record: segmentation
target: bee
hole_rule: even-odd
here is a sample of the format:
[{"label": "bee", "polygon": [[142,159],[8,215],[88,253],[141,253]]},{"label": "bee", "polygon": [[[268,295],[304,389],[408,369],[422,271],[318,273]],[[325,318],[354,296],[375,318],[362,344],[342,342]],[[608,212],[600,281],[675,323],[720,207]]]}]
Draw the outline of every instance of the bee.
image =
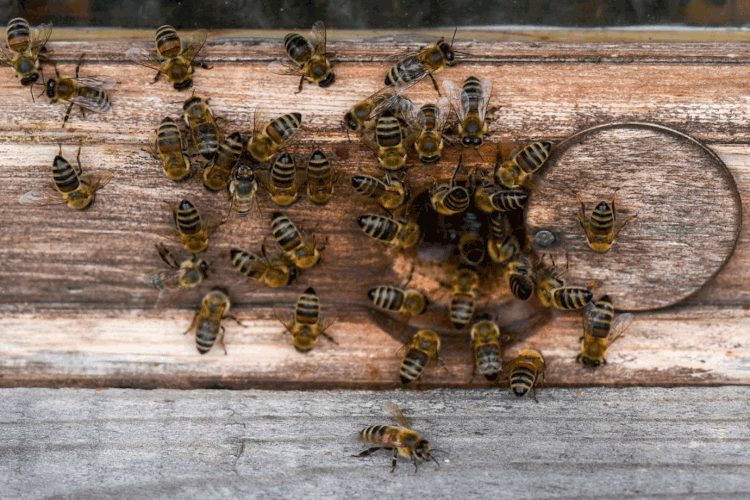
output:
[{"label": "bee", "polygon": [[272,216],[271,229],[273,235],[279,246],[290,260],[300,269],[308,269],[313,267],[320,259],[322,251],[325,247],[316,248],[316,240],[314,235],[310,238],[304,237],[300,231],[288,217],[279,212],[275,212]]},{"label": "bee", "polygon": [[307,192],[310,199],[313,203],[320,205],[327,203],[333,194],[333,186],[338,180],[338,174],[332,166],[329,160],[320,150],[315,150],[309,160],[307,168]]},{"label": "bee", "polygon": [[517,237],[513,235],[509,235],[501,240],[493,239],[488,239],[487,247],[490,258],[493,262],[501,263],[506,263],[510,261],[520,254],[521,250]]},{"label": "bee", "polygon": [[197,286],[207,277],[210,270],[209,264],[205,260],[197,259],[186,260],[180,263],[164,244],[156,244],[155,246],[161,258],[172,270],[159,272],[151,276],[144,278],[143,282],[159,290],[180,288],[187,289]]},{"label": "bee", "polygon": [[507,264],[506,277],[511,291],[519,300],[528,300],[534,292],[535,286],[532,263],[527,255],[521,255]]},{"label": "bee", "polygon": [[77,170],[62,156],[61,145],[58,153],[53,160],[52,169],[53,184],[47,184],[44,188],[32,190],[22,195],[19,201],[23,204],[29,204],[46,205],[64,203],[70,208],[81,210],[88,208],[95,200],[96,192],[108,184],[112,177],[112,171],[95,171],[83,174],[80,159],[81,146],[79,146],[76,158],[78,166]]},{"label": "bee", "polygon": [[328,87],[336,80],[331,63],[328,58],[334,55],[326,52],[326,28],[323,21],[316,21],[312,27],[311,41],[298,34],[290,33],[284,39],[285,50],[292,61],[291,65],[295,74],[300,74],[300,80],[297,93],[301,92],[304,80],[306,79],[323,87]]},{"label": "bee", "polygon": [[462,162],[460,157],[459,162],[454,174],[449,183],[443,184],[436,183],[430,192],[430,201],[434,210],[440,214],[450,216],[458,214],[465,211],[469,206],[471,199],[469,192],[464,186],[456,186],[455,181],[456,177],[462,166]]},{"label": "bee", "polygon": [[461,235],[457,246],[458,248],[460,257],[468,264],[474,266],[481,264],[485,257],[485,244],[484,240],[480,234],[472,232],[468,232]]},{"label": "bee", "polygon": [[477,77],[470,76],[465,80],[463,86],[459,89],[452,81],[444,81],[443,85],[450,99],[451,104],[455,110],[458,118],[458,130],[463,145],[478,147],[483,143],[483,138],[487,132],[487,126],[485,118],[493,84],[489,78],[485,78],[480,81]]},{"label": "bee", "polygon": [[472,326],[471,333],[471,340],[474,357],[474,373],[481,373],[488,381],[493,381],[497,380],[503,369],[502,360],[501,334],[499,326],[488,316],[486,315],[478,318]]},{"label": "bee", "polygon": [[240,133],[236,132],[226,137],[219,145],[215,153],[213,158],[203,172],[203,182],[205,187],[212,191],[219,191],[227,188],[231,180],[234,167],[243,151],[244,146],[242,137]]},{"label": "bee", "polygon": [[362,136],[362,142],[377,154],[379,165],[387,171],[397,171],[403,169],[406,162],[408,147],[413,144],[419,132],[417,127],[409,126],[404,130],[398,118],[394,115],[393,110],[388,109],[377,118],[374,129],[366,129]]},{"label": "bee", "polygon": [[208,238],[226,221],[224,220],[214,224],[207,224],[201,217],[196,207],[188,199],[183,199],[177,207],[167,202],[166,202],[173,214],[176,231],[172,231],[161,235],[179,242],[184,246],[187,251],[195,255],[206,250],[208,246]]},{"label": "bee", "polygon": [[344,114],[342,125],[346,127],[347,133],[351,130],[361,137],[365,130],[373,129],[377,120],[379,113],[375,110],[383,103],[388,103],[386,109],[392,107],[401,96],[398,94],[379,91],[366,99],[355,104]]},{"label": "bee", "polygon": [[256,109],[254,117],[254,132],[247,145],[247,151],[253,161],[260,164],[268,162],[275,153],[281,148],[291,143],[297,137],[301,126],[302,116],[300,113],[288,113],[273,119],[262,130],[257,126],[262,122]]},{"label": "bee", "polygon": [[563,281],[559,278],[567,271],[558,274],[555,271],[554,261],[551,268],[541,270],[539,279],[537,279],[538,285],[537,293],[543,305],[547,307],[553,307],[563,310],[575,310],[583,308],[592,300],[593,294],[589,288],[565,286]]},{"label": "bee", "polygon": [[165,117],[157,129],[155,137],[149,153],[156,159],[161,160],[165,175],[170,179],[174,181],[183,181],[191,177],[193,172],[190,159],[187,155],[183,153],[183,144],[181,132],[176,122],[171,117]]},{"label": "bee", "polygon": [[241,215],[246,215],[251,211],[253,203],[258,207],[256,194],[259,188],[257,179],[253,170],[249,165],[239,165],[233,172],[228,191],[231,202],[231,209]]},{"label": "bee", "polygon": [[277,258],[271,261],[266,254],[265,247],[261,248],[261,257],[249,252],[234,248],[230,250],[231,264],[243,274],[272,288],[287,286],[296,279],[297,273],[296,267],[292,265],[284,258]]},{"label": "bee", "polygon": [[522,350],[518,356],[506,364],[504,371],[504,377],[509,379],[511,391],[518,397],[522,397],[531,390],[533,398],[538,404],[536,396],[536,388],[537,382],[540,376],[544,377],[544,373],[546,369],[545,361],[541,353],[535,350],[529,349]]},{"label": "bee", "polygon": [[241,326],[244,326],[237,318],[228,314],[231,304],[229,297],[225,289],[215,288],[204,296],[199,311],[194,316],[189,328],[184,334],[195,332],[196,340],[196,346],[200,354],[207,354],[216,342],[223,348],[226,356],[227,352],[224,342],[225,329],[221,324],[222,320],[227,319],[231,319],[236,322]]},{"label": "bee", "polygon": [[425,369],[430,365],[438,362],[438,353],[441,343],[438,334],[432,330],[426,329],[416,333],[406,346],[406,352],[400,367],[400,379],[403,385],[412,382],[421,376]]},{"label": "bee", "polygon": [[42,24],[32,29],[24,18],[15,18],[8,22],[6,31],[9,53],[2,49],[0,65],[13,67],[16,78],[21,78],[21,84],[32,88],[41,78],[43,83],[43,77],[41,63],[50,63],[49,59],[40,53],[45,50],[45,46],[52,32],[52,24]]},{"label": "bee", "polygon": [[615,229],[616,216],[615,199],[617,188],[612,195],[611,205],[604,201],[600,202],[594,209],[589,218],[586,217],[585,204],[577,193],[575,193],[580,204],[580,211],[578,215],[579,222],[585,233],[589,247],[596,252],[603,253],[608,251],[616,237],[630,219],[636,217],[636,215],[630,216],[621,224],[619,228]]},{"label": "bee", "polygon": [[430,443],[419,434],[411,429],[408,421],[399,408],[393,402],[388,403],[394,421],[402,427],[382,425],[369,426],[359,433],[359,439],[365,443],[372,446],[353,457],[365,457],[381,449],[393,450],[392,467],[391,472],[394,473],[397,463],[397,459],[399,455],[412,461],[417,472],[419,462],[430,460],[437,462],[430,454]]},{"label": "bee", "polygon": [[377,307],[389,311],[399,313],[405,318],[422,314],[426,309],[429,301],[421,291],[414,289],[404,289],[385,285],[379,286],[368,291],[368,297],[373,304]]},{"label": "bee", "polygon": [[443,133],[446,127],[450,113],[450,105],[449,101],[446,97],[442,97],[436,104],[426,104],[421,107],[418,113],[417,121],[419,125],[419,134],[416,139],[414,145],[415,149],[418,154],[421,161],[425,163],[433,163],[440,160],[444,146]]},{"label": "bee", "polygon": [[389,70],[384,81],[385,85],[399,87],[411,84],[429,76],[436,91],[441,94],[433,75],[444,68],[456,65],[456,53],[453,48],[453,44],[457,30],[456,30],[449,45],[443,37],[434,44],[421,48],[417,51],[398,54],[391,58],[399,60]]},{"label": "bee", "polygon": [[390,175],[388,173],[382,180],[378,178],[366,175],[356,175],[352,177],[352,185],[357,192],[366,198],[374,200],[387,210],[391,211],[404,205],[408,200],[410,196],[410,191],[403,181],[403,176],[399,179],[391,179]]},{"label": "bee", "polygon": [[545,162],[549,156],[552,146],[550,142],[544,141],[541,141],[530,144],[516,153],[508,160],[503,162],[502,157],[498,154],[498,160],[494,174],[495,180],[498,185],[511,189],[522,187],[529,189],[533,187],[531,180],[532,174],[538,170]]},{"label": "bee", "polygon": [[374,239],[391,244],[401,249],[407,249],[415,246],[418,242],[420,238],[420,227],[414,222],[408,222],[402,219],[396,219],[375,214],[366,214],[358,217],[357,221],[362,230],[369,236]]},{"label": "bee", "polygon": [[285,153],[276,159],[270,169],[266,187],[270,194],[273,202],[278,205],[284,207],[291,205],[299,198],[299,187],[301,183],[293,156],[289,153]]},{"label": "bee", "polygon": [[300,352],[309,352],[315,345],[320,335],[322,335],[335,344],[337,343],[332,337],[324,332],[336,321],[334,320],[325,327],[321,327],[319,299],[313,287],[309,287],[303,293],[298,300],[292,324],[287,324],[280,320],[287,330],[293,336],[293,344],[296,350]]},{"label": "bee", "polygon": [[207,160],[212,160],[215,154],[223,140],[223,134],[218,126],[211,110],[208,104],[208,100],[204,101],[198,97],[193,96],[184,102],[183,107],[184,113],[183,118],[190,132],[193,144],[200,154]]},{"label": "bee", "polygon": [[500,190],[494,184],[488,183],[483,178],[473,191],[474,193],[474,202],[477,208],[482,212],[490,214],[498,211],[493,207],[492,199]]},{"label": "bee", "polygon": [[449,307],[449,314],[451,322],[456,329],[462,329],[470,323],[473,317],[480,279],[478,274],[474,270],[468,269],[459,269],[456,273],[450,285],[453,289],[453,293]]},{"label": "bee", "polygon": [[107,76],[87,77],[79,77],[79,71],[84,57],[82,53],[75,69],[75,78],[61,78],[56,66],[55,67],[56,78],[49,79],[46,84],[46,93],[52,104],[61,101],[70,102],[63,121],[64,128],[74,105],[79,106],[82,114],[85,118],[85,109],[106,114],[112,110],[109,96],[106,91],[116,84],[115,80]]},{"label": "bee", "polygon": [[577,361],[589,367],[594,368],[606,363],[605,355],[608,348],[630,325],[633,320],[633,315],[629,313],[621,314],[614,320],[615,311],[611,299],[608,295],[604,295],[597,301],[587,303],[584,312],[583,322],[584,334],[581,338],[581,352],[577,357]]},{"label": "bee", "polygon": [[206,30],[199,30],[181,37],[173,27],[168,25],[163,25],[157,29],[155,37],[156,51],[152,51],[142,48],[130,48],[125,53],[131,60],[146,67],[157,71],[152,83],[157,82],[163,73],[178,91],[190,88],[193,84],[192,76],[194,71],[194,66],[199,66],[207,70],[211,67],[194,59],[205,43],[207,36]]}]

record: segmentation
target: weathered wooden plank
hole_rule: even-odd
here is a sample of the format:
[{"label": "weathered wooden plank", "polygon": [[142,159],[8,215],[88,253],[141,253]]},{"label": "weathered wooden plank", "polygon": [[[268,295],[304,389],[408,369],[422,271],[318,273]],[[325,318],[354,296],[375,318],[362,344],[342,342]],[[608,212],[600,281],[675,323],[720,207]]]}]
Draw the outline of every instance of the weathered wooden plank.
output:
[{"label": "weathered wooden plank", "polygon": [[[550,389],[539,392],[539,404],[492,390],[365,393],[360,392],[178,391],[92,391],[21,389],[0,391],[0,448],[4,458],[0,463],[0,484],[5,498],[176,498],[266,498],[403,496],[415,492],[432,498],[461,497],[588,499],[740,499],[750,495],[750,458],[747,410],[750,389],[737,387],[706,388]],[[351,458],[365,447],[354,438],[364,426],[391,423],[383,407],[386,401],[395,401],[411,420],[411,425],[443,453],[435,453],[439,466],[431,462],[421,466],[416,474],[410,464],[402,459],[392,476],[389,453],[379,452],[367,458]]]}]

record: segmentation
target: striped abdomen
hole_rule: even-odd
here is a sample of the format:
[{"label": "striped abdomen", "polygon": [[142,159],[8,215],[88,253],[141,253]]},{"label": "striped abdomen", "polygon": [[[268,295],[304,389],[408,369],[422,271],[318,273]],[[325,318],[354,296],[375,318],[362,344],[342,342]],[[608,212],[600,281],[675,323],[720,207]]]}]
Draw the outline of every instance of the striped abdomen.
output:
[{"label": "striped abdomen", "polygon": [[311,58],[313,49],[312,44],[304,37],[298,34],[291,33],[285,36],[284,43],[285,49],[290,58],[301,66]]},{"label": "striped abdomen", "polygon": [[509,287],[513,294],[520,300],[528,300],[534,291],[534,282],[528,276],[520,274],[511,274],[509,277]]},{"label": "striped abdomen", "polygon": [[241,135],[236,132],[227,137],[220,143],[212,161],[203,173],[204,186],[213,191],[218,191],[226,188],[230,181],[232,169],[242,153],[244,147]]},{"label": "striped abdomen", "polygon": [[265,268],[255,254],[234,248],[230,250],[230,256],[232,265],[243,274],[253,279],[261,279],[264,273]]},{"label": "striped abdomen", "polygon": [[169,25],[162,25],[156,30],[155,41],[157,50],[163,59],[168,59],[178,56],[182,51],[180,38],[175,28]]},{"label": "striped abdomen", "polygon": [[592,212],[589,221],[589,227],[591,232],[596,235],[605,236],[609,235],[613,231],[614,225],[614,212],[609,204],[603,201],[601,201]]},{"label": "striped abdomen", "polygon": [[587,321],[588,329],[587,333],[595,337],[604,338],[608,336],[612,326],[615,310],[609,296],[605,295],[599,300],[593,303],[593,311],[587,315]]},{"label": "striped abdomen", "polygon": [[272,234],[279,245],[285,252],[292,253],[303,245],[301,235],[299,231],[291,220],[286,216],[278,212],[273,214],[272,227]]},{"label": "striped abdomen", "polygon": [[165,117],[157,129],[157,136],[156,143],[159,153],[165,156],[182,156],[182,146],[181,133],[179,128],[175,121],[169,117]]},{"label": "striped abdomen", "polygon": [[534,386],[539,375],[539,372],[532,368],[527,366],[518,366],[512,370],[509,376],[510,386],[513,393],[519,397],[523,396]]},{"label": "striped abdomen", "polygon": [[500,190],[491,197],[492,208],[497,211],[502,212],[522,209],[525,207],[528,200],[528,193],[518,190]]},{"label": "striped abdomen", "polygon": [[302,116],[300,113],[289,113],[273,119],[265,129],[265,132],[268,137],[277,144],[280,144],[286,140],[294,131],[300,127]]},{"label": "striped abdomen", "polygon": [[383,216],[372,214],[366,214],[358,217],[357,221],[362,230],[369,236],[375,239],[386,242],[392,242],[395,238],[402,224],[390,218]]},{"label": "striped abdomen", "polygon": [[553,290],[551,294],[552,299],[551,302],[554,307],[563,310],[574,310],[583,308],[593,298],[593,294],[589,289],[578,287],[561,287]]},{"label": "striped abdomen", "polygon": [[520,253],[521,249],[517,239],[513,234],[501,240],[491,239],[488,243],[488,249],[490,257],[494,262],[506,262],[512,259]]},{"label": "striped abdomen", "polygon": [[103,90],[92,87],[78,85],[76,89],[76,96],[84,98],[88,101],[86,108],[97,112],[107,113],[111,111],[111,105],[109,95]]},{"label": "striped abdomen", "polygon": [[295,315],[295,321],[297,324],[308,325],[315,325],[319,322],[320,310],[319,300],[317,295],[312,287],[308,287],[299,298],[296,308]]},{"label": "striped abdomen", "polygon": [[7,44],[11,51],[19,53],[27,50],[30,46],[30,27],[28,22],[23,18],[15,18],[8,22],[6,33],[7,35]]},{"label": "striped abdomen", "polygon": [[525,173],[529,174],[534,172],[542,166],[549,156],[552,145],[550,142],[540,141],[541,142],[536,142],[526,147],[520,151],[513,157],[512,161],[520,167]]},{"label": "striped abdomen", "polygon": [[469,100],[469,105],[465,109],[468,111],[478,111],[479,107],[479,102],[483,96],[483,91],[481,83],[478,78],[471,76],[464,81],[463,90],[467,95]]},{"label": "striped abdomen", "polygon": [[229,186],[229,192],[232,197],[232,207],[239,215],[245,215],[250,212],[258,189],[258,184],[254,173],[251,168],[245,165],[240,165],[232,175],[232,181]]},{"label": "striped abdomen", "polygon": [[201,218],[197,209],[191,202],[185,199],[181,201],[174,215],[175,222],[181,234],[198,234],[202,229],[202,223]]},{"label": "striped abdomen", "polygon": [[394,64],[387,74],[384,81],[385,85],[395,86],[404,84],[421,79],[425,74],[424,64],[415,56],[410,56]]},{"label": "striped abdomen", "polygon": [[455,293],[452,297],[449,309],[450,320],[456,329],[462,329],[470,323],[474,314],[475,304],[475,297],[473,293]]},{"label": "striped abdomen", "polygon": [[203,319],[198,325],[196,331],[196,347],[200,354],[205,354],[212,348],[218,337],[221,326],[220,324],[220,320],[208,319]]},{"label": "striped abdomen", "polygon": [[307,190],[312,202],[318,204],[324,204],[330,199],[333,193],[333,186],[335,174],[330,162],[326,156],[320,151],[316,150],[312,155],[308,163],[307,174]]},{"label": "striped abdomen", "polygon": [[220,133],[214,121],[202,123],[196,126],[193,133],[194,143],[200,154],[207,159],[211,159],[219,148]]},{"label": "striped abdomen", "polygon": [[436,211],[444,215],[454,215],[465,211],[468,207],[470,202],[470,198],[468,190],[461,186],[454,186],[452,187],[443,187],[442,190],[438,190],[433,197],[433,205]]},{"label": "striped abdomen", "polygon": [[490,235],[492,239],[499,240],[503,240],[505,236],[504,217],[503,212],[497,211],[493,211],[490,216],[489,223],[490,231]]},{"label": "striped abdomen", "polygon": [[493,343],[488,343],[477,347],[475,351],[476,365],[476,371],[483,375],[488,380],[493,381],[497,379],[502,370],[502,362],[500,352],[499,344]]},{"label": "striped abdomen", "polygon": [[468,263],[472,265],[478,265],[484,260],[485,254],[485,243],[483,238],[477,233],[466,233],[460,237],[458,245],[459,252],[462,258]]},{"label": "striped abdomen", "polygon": [[352,185],[357,192],[363,196],[373,199],[378,199],[385,194],[387,187],[385,183],[379,179],[368,175],[357,175],[352,177]]},{"label": "striped abdomen", "polygon": [[403,139],[402,130],[397,118],[389,111],[388,111],[378,118],[375,129],[376,138],[377,142],[380,147],[396,147],[401,145]]},{"label": "striped abdomen", "polygon": [[380,286],[368,291],[368,296],[375,306],[388,310],[397,311],[401,309],[404,303],[405,295],[401,289],[390,286]]},{"label": "striped abdomen", "polygon": [[422,117],[422,126],[423,130],[427,130],[431,131],[437,128],[440,111],[435,104],[425,104],[420,108],[420,112]]},{"label": "striped abdomen", "polygon": [[296,189],[296,166],[293,158],[289,153],[285,153],[276,160],[270,170],[270,185],[276,190],[288,190],[293,188]]},{"label": "striped abdomen", "polygon": [[414,348],[409,348],[400,366],[400,378],[402,383],[406,384],[415,380],[423,373],[429,361],[429,357],[428,353],[422,350]]},{"label": "striped abdomen", "polygon": [[57,155],[53,161],[52,174],[55,185],[60,192],[65,193],[69,193],[78,189],[80,185],[79,177],[77,173],[70,163],[66,159],[59,155]]},{"label": "striped abdomen", "polygon": [[373,425],[375,426],[370,426],[362,430],[359,435],[359,439],[366,443],[373,444],[389,444],[394,442],[394,438],[400,430],[398,427],[386,425]]}]

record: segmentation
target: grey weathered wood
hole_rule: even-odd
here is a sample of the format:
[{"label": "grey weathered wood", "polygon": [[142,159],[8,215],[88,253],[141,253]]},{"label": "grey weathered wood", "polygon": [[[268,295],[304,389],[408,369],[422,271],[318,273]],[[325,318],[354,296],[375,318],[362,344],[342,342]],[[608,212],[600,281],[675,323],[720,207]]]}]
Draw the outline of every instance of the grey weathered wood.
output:
[{"label": "grey weathered wood", "polygon": [[[538,392],[539,404],[530,399],[518,399],[508,391],[489,390],[368,393],[336,392],[69,390],[15,389],[0,391],[0,489],[4,498],[319,498],[390,497],[536,499],[741,499],[750,496],[750,423],[747,412],[750,401],[750,387],[717,387],[713,388],[543,389]],[[441,467],[429,461],[414,474],[413,465],[401,459],[394,474],[390,474],[390,453],[379,452],[367,458],[350,457],[366,448],[354,438],[367,425],[392,424],[383,406],[389,400],[401,406],[414,428],[444,453],[435,453]]]}]

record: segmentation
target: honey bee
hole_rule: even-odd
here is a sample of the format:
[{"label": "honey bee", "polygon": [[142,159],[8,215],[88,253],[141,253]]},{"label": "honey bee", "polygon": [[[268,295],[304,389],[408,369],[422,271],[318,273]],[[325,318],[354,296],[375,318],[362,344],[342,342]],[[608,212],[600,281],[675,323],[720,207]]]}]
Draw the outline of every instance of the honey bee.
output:
[{"label": "honey bee", "polygon": [[357,221],[362,230],[369,236],[374,239],[391,244],[401,249],[407,249],[415,246],[418,242],[420,238],[420,227],[414,222],[408,222],[402,219],[396,219],[375,214],[366,214],[358,217]]},{"label": "honey bee", "polygon": [[197,259],[186,260],[180,263],[164,244],[155,244],[156,248],[161,258],[172,270],[159,272],[151,276],[144,278],[143,282],[159,290],[181,288],[188,289],[199,285],[207,277],[210,270],[209,264],[205,260]]},{"label": "honey bee", "polygon": [[259,188],[257,179],[253,170],[249,165],[239,165],[232,174],[232,179],[229,185],[228,193],[231,200],[231,209],[241,215],[247,215],[252,209],[253,202],[257,208],[258,206],[256,194]]},{"label": "honey bee", "polygon": [[498,187],[493,184],[489,183],[482,179],[477,187],[475,187],[473,191],[474,195],[474,202],[477,208],[482,212],[490,214],[497,211],[494,207],[492,201],[493,196],[497,194],[500,191]]},{"label": "honey bee", "polygon": [[46,84],[46,93],[52,104],[61,101],[70,102],[63,121],[64,128],[74,105],[79,106],[84,117],[86,109],[97,112],[106,113],[111,112],[111,105],[109,96],[106,91],[116,84],[115,80],[107,76],[85,77],[79,77],[79,72],[84,56],[82,53],[75,69],[75,78],[61,78],[55,64],[56,78],[49,79]]},{"label": "honey bee", "polygon": [[455,182],[456,177],[462,166],[461,159],[459,159],[459,163],[454,174],[449,183],[439,184],[436,182],[430,193],[430,201],[434,210],[440,214],[450,216],[464,212],[468,207],[471,201],[470,193],[465,187],[456,185]]},{"label": "honey bee", "polygon": [[471,333],[471,340],[474,357],[474,374],[478,372],[484,376],[487,380],[492,381],[497,380],[503,369],[502,360],[501,332],[499,326],[492,320],[490,316],[485,315],[478,318],[472,326]]},{"label": "honey bee", "polygon": [[183,153],[183,143],[180,130],[176,122],[171,117],[165,117],[159,126],[156,130],[156,134],[150,150],[147,150],[153,158],[160,160],[166,176],[173,181],[184,181],[193,175],[190,159],[187,155]]},{"label": "honey bee", "polygon": [[254,119],[254,132],[247,145],[247,152],[255,163],[261,164],[268,162],[279,149],[289,144],[298,137],[298,133],[301,125],[302,117],[301,113],[289,113],[273,119],[261,130],[258,125],[263,123],[256,108]]},{"label": "honey bee", "polygon": [[353,105],[345,114],[342,122],[347,131],[351,130],[361,137],[365,130],[373,129],[379,115],[380,105],[384,103],[389,103],[384,107],[388,109],[399,104],[401,96],[397,94],[379,91],[368,98]]},{"label": "honey bee", "polygon": [[491,79],[487,78],[480,80],[476,77],[470,76],[465,80],[463,86],[459,89],[452,81],[444,81],[443,85],[450,99],[451,104],[455,110],[458,118],[458,131],[461,137],[461,141],[464,146],[470,146],[479,147],[483,142],[483,138],[487,133],[487,125],[485,121],[486,112],[491,94],[492,86]]},{"label": "honey bee", "polygon": [[480,281],[479,275],[472,269],[459,269],[454,276],[450,285],[453,291],[449,308],[449,314],[451,322],[456,329],[462,329],[470,323],[474,314],[476,298]]},{"label": "honey bee", "polygon": [[374,129],[365,129],[361,137],[364,144],[376,153],[380,167],[389,171],[397,171],[403,169],[406,162],[408,147],[413,144],[419,132],[418,128],[410,125],[404,130],[398,118],[394,115],[393,110],[388,109],[377,118]]},{"label": "honey bee", "polygon": [[319,150],[315,150],[309,160],[307,168],[307,192],[310,199],[313,203],[320,205],[327,203],[333,195],[333,186],[338,180],[338,174],[335,170],[326,156]]},{"label": "honey bee", "polygon": [[485,257],[485,243],[483,238],[480,234],[473,232],[468,232],[461,235],[457,246],[461,257],[465,263],[474,266],[481,264]]},{"label": "honey bee", "polygon": [[543,305],[547,307],[553,307],[563,310],[576,310],[584,307],[593,299],[593,294],[589,288],[565,286],[563,281],[560,278],[567,270],[562,273],[556,273],[553,260],[552,267],[545,269],[541,269],[537,280],[538,286],[537,293]]},{"label": "honey bee", "polygon": [[315,345],[320,335],[324,336],[330,341],[336,344],[335,340],[325,332],[335,321],[335,320],[325,327],[321,327],[319,299],[313,287],[308,287],[299,298],[292,324],[287,324],[280,320],[287,330],[293,336],[293,344],[296,350],[300,352],[309,352]]},{"label": "honey bee", "polygon": [[359,434],[359,439],[365,443],[372,446],[353,457],[365,457],[381,449],[393,450],[392,467],[391,472],[394,473],[397,463],[397,459],[399,455],[413,462],[416,473],[419,462],[431,460],[437,462],[430,452],[430,443],[419,434],[411,429],[408,421],[399,408],[393,402],[388,403],[394,421],[401,426],[376,425],[365,428]]},{"label": "honey bee", "polygon": [[52,32],[52,24],[42,24],[32,29],[24,18],[15,18],[8,22],[6,31],[9,53],[4,50],[0,51],[0,65],[13,67],[16,78],[21,78],[21,84],[32,88],[41,78],[43,83],[42,63],[50,63],[49,59],[40,52],[46,50],[45,46]]},{"label": "honey bee", "polygon": [[231,180],[234,167],[243,151],[244,145],[241,133],[235,132],[226,137],[219,145],[212,159],[203,172],[203,182],[205,187],[212,191],[219,191],[227,188]]},{"label": "honey bee", "polygon": [[292,265],[284,258],[277,258],[271,261],[266,254],[265,247],[262,247],[261,253],[261,257],[249,252],[234,248],[230,250],[231,264],[243,274],[270,287],[283,287],[288,285],[296,279],[297,273],[296,267]]},{"label": "honey bee", "polygon": [[272,233],[279,246],[288,258],[300,269],[308,269],[313,267],[320,259],[322,251],[325,247],[316,248],[316,240],[314,235],[310,238],[304,237],[300,231],[288,217],[279,212],[275,212],[272,216]]},{"label": "honey bee", "polygon": [[204,296],[200,309],[194,316],[189,328],[184,334],[195,332],[196,346],[200,354],[207,354],[216,342],[223,348],[226,356],[227,352],[224,342],[225,329],[221,324],[222,320],[227,319],[231,319],[238,323],[239,326],[244,326],[237,318],[228,314],[231,304],[227,291],[219,288],[215,288]]},{"label": "honey bee", "polygon": [[422,314],[426,309],[429,301],[421,291],[414,289],[403,289],[385,285],[379,286],[368,291],[368,297],[375,306],[388,311],[398,313],[405,318]]},{"label": "honey bee", "polygon": [[297,168],[293,156],[288,153],[284,153],[275,160],[270,168],[266,187],[270,194],[273,202],[278,205],[284,207],[291,205],[299,198],[299,189],[301,182],[297,173]]},{"label": "honey bee", "polygon": [[457,30],[456,30],[449,45],[442,37],[437,43],[416,50],[394,55],[388,59],[398,60],[390,69],[384,80],[385,85],[399,87],[415,83],[429,75],[436,91],[441,94],[433,75],[444,68],[456,65],[456,53],[453,48],[453,44]]},{"label": "honey bee", "polygon": [[303,84],[305,79],[322,87],[327,87],[336,81],[331,63],[328,58],[334,55],[326,52],[326,28],[323,21],[316,21],[312,27],[311,40],[297,34],[291,33],[286,36],[284,40],[285,51],[294,63],[290,63],[292,73],[301,75],[297,93],[301,92]]},{"label": "honey bee", "polygon": [[403,176],[399,179],[391,179],[390,175],[387,174],[382,180],[378,178],[366,175],[356,175],[352,177],[352,184],[354,188],[358,193],[367,198],[375,201],[387,210],[392,211],[404,205],[408,200],[410,196],[410,192],[403,181]]},{"label": "honey bee", "polygon": [[181,37],[173,27],[168,25],[163,25],[157,29],[155,37],[156,51],[152,51],[142,48],[130,48],[125,53],[131,60],[146,67],[157,71],[152,83],[158,81],[162,74],[166,76],[176,90],[180,91],[191,87],[193,83],[192,77],[195,65],[207,69],[211,67],[194,59],[203,46],[207,37],[206,30],[200,30]]},{"label": "honey bee", "polygon": [[20,197],[20,203],[25,204],[47,205],[64,203],[72,209],[83,210],[87,208],[94,202],[97,191],[107,185],[113,176],[111,171],[95,171],[83,174],[80,159],[81,146],[79,145],[76,158],[78,166],[77,170],[62,156],[61,145],[58,153],[53,160],[52,169],[53,184],[48,184],[42,188],[29,191]]},{"label": "honey bee", "polygon": [[635,215],[630,216],[621,224],[619,228],[615,229],[616,216],[615,199],[617,188],[612,195],[611,205],[604,201],[600,202],[594,209],[589,218],[586,217],[585,204],[577,193],[575,193],[580,204],[580,211],[578,215],[579,222],[585,233],[589,247],[596,252],[603,253],[608,251],[616,237],[629,220],[637,216]]},{"label": "honey bee", "polygon": [[511,391],[518,397],[522,397],[531,390],[534,401],[538,402],[536,395],[536,388],[537,382],[540,376],[544,377],[544,373],[546,369],[545,361],[541,353],[535,350],[529,349],[522,350],[518,356],[506,364],[503,375],[509,379]]},{"label": "honey bee", "polygon": [[419,127],[419,134],[416,139],[414,145],[415,149],[418,154],[421,161],[425,163],[433,163],[440,160],[444,146],[443,134],[447,124],[450,114],[450,105],[449,101],[446,97],[442,97],[436,104],[426,104],[421,107],[418,113],[417,120]]},{"label": "honey bee", "polygon": [[438,353],[441,343],[438,334],[432,330],[426,329],[416,333],[406,346],[406,352],[400,367],[400,379],[403,385],[412,382],[421,376],[425,369],[433,363],[438,363]]},{"label": "honey bee", "polygon": [[531,180],[532,175],[545,163],[550,154],[552,146],[550,142],[541,141],[530,144],[516,153],[508,160],[503,162],[502,157],[498,154],[498,160],[494,174],[495,180],[498,185],[511,189],[522,187],[529,189],[533,188]]},{"label": "honey bee", "polygon": [[184,114],[184,120],[190,132],[193,144],[200,154],[207,160],[212,160],[220,144],[223,140],[223,134],[218,126],[211,110],[208,104],[208,100],[204,101],[198,97],[193,96],[184,102],[183,106]]},{"label": "honey bee", "polygon": [[503,264],[510,261],[520,254],[521,250],[517,237],[513,235],[509,235],[501,240],[493,239],[488,240],[487,248],[491,261]]},{"label": "honey bee", "polygon": [[594,368],[606,363],[605,355],[608,348],[630,325],[633,320],[633,315],[629,313],[621,314],[614,320],[615,311],[611,299],[608,295],[604,295],[597,301],[588,303],[585,308],[583,320],[584,334],[581,338],[581,352],[577,357],[577,361],[589,367]]},{"label": "honey bee", "polygon": [[176,230],[161,234],[163,236],[172,239],[181,243],[187,251],[195,255],[206,250],[208,246],[208,239],[225,221],[225,219],[213,224],[207,224],[201,217],[196,207],[188,199],[183,199],[177,207],[167,202],[166,202],[173,214]]},{"label": "honey bee", "polygon": [[515,259],[508,263],[506,271],[506,277],[511,291],[519,300],[528,300],[534,292],[535,286],[535,281],[533,273],[533,266],[528,256],[524,255],[520,255]]}]

